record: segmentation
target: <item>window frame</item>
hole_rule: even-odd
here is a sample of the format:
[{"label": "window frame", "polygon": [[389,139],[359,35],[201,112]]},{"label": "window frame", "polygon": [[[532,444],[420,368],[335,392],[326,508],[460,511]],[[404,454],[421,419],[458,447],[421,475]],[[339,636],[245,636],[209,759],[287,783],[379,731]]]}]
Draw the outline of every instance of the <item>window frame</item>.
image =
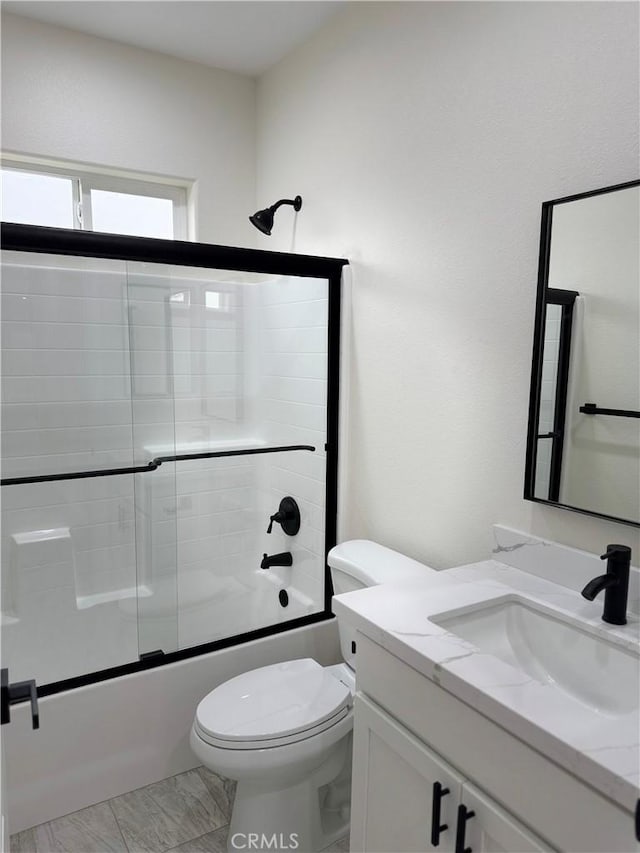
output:
[{"label": "window frame", "polygon": [[187,241],[194,238],[189,233],[188,201],[191,184],[185,181],[172,182],[168,179],[159,177],[116,174],[112,172],[89,169],[73,165],[55,165],[35,160],[24,160],[7,155],[2,155],[0,165],[1,170],[27,172],[33,174],[68,178],[72,184],[73,212],[73,230],[93,231],[92,223],[91,190],[97,190],[172,200],[173,214],[173,239]]}]

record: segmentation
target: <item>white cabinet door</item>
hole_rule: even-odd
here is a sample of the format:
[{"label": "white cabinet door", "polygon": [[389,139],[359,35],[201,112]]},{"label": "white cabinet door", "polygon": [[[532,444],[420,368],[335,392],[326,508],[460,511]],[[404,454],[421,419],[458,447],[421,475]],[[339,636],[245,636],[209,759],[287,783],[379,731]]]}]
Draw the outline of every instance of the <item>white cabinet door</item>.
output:
[{"label": "white cabinet door", "polygon": [[[351,850],[369,853],[411,853],[437,850],[446,853],[454,850],[456,810],[460,797],[462,778],[428,748],[394,720],[359,694],[355,700],[351,835]],[[437,845],[432,844],[434,796],[437,810],[437,785],[441,786],[439,818],[435,823]]]},{"label": "white cabinet door", "polygon": [[471,783],[467,781],[463,785],[456,823],[458,849],[473,853],[533,853],[539,851],[551,851],[549,847]]},{"label": "white cabinet door", "polygon": [[355,853],[453,853],[543,853],[553,850],[495,802],[462,776],[393,718],[361,694],[355,698],[351,831],[351,850]]}]

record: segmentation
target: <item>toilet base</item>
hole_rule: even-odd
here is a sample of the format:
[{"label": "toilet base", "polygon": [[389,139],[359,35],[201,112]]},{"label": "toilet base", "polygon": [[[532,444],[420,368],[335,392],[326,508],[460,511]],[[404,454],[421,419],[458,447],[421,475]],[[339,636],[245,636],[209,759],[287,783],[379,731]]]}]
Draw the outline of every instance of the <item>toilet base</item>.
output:
[{"label": "toilet base", "polygon": [[327,759],[306,779],[289,787],[277,790],[268,790],[265,785],[244,781],[238,781],[229,831],[227,846],[229,853],[248,850],[297,851],[301,853],[316,853],[349,833],[351,760],[351,734],[335,745]]}]

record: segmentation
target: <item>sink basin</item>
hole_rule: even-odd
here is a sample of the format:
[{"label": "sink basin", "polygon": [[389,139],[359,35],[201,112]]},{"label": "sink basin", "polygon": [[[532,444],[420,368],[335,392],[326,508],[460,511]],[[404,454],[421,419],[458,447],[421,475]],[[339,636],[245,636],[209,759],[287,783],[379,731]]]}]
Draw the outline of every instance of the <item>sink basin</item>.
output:
[{"label": "sink basin", "polygon": [[523,671],[540,683],[553,685],[596,712],[618,715],[637,711],[640,692],[640,655],[606,638],[577,621],[563,618],[545,608],[526,600],[512,596],[460,611],[449,612],[430,618],[435,623],[469,642],[479,650]]}]

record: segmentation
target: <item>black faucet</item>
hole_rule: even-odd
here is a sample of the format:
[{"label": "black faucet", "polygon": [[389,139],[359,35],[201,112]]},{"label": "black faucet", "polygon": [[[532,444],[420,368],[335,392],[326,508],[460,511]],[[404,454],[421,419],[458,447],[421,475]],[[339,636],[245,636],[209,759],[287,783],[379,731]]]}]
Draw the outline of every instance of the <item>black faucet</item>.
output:
[{"label": "black faucet", "polygon": [[283,552],[269,556],[264,552],[260,567],[262,569],[268,569],[274,566],[290,566],[293,564],[293,560],[291,552]]},{"label": "black faucet", "polygon": [[602,617],[603,621],[617,625],[622,625],[627,623],[626,615],[631,555],[631,548],[623,545],[610,544],[601,559],[607,559],[607,573],[591,580],[584,588],[581,593],[587,599],[593,601],[601,591],[605,590],[604,608]]}]

